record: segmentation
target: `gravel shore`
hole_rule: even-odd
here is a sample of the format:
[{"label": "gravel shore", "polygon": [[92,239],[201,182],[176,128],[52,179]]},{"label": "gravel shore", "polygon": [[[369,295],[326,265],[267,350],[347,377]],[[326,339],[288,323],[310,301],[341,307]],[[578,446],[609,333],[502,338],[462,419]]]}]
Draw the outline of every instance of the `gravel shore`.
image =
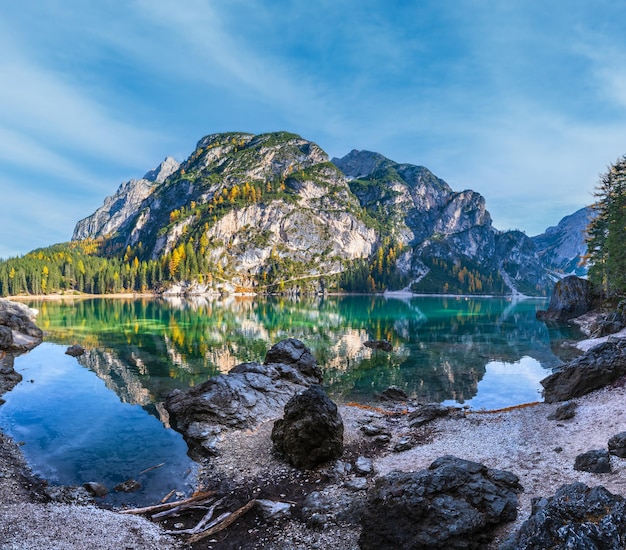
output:
[{"label": "gravel shore", "polygon": [[[411,428],[402,405],[397,405],[393,414],[384,409],[340,405],[345,427],[345,449],[342,464],[353,465],[359,456],[372,458],[375,473],[365,476],[369,486],[376,477],[394,470],[410,471],[426,468],[438,457],[450,454],[518,474],[523,486],[517,520],[501,529],[492,545],[494,549],[529,516],[532,497],[552,495],[562,484],[580,481],[590,486],[602,485],[614,493],[626,495],[626,460],[611,456],[613,472],[609,474],[594,474],[575,471],[572,467],[578,454],[594,449],[606,449],[609,437],[626,430],[626,388],[622,382],[575,400],[578,406],[574,418],[560,421],[546,419],[560,405],[543,403],[497,412],[467,412],[435,420],[419,428]],[[230,433],[220,445],[220,455],[204,465],[205,480],[215,489],[242,495],[243,499],[266,498],[294,503],[294,517],[270,523],[253,514],[224,531],[221,536],[196,544],[194,548],[304,549],[332,547],[336,550],[357,550],[359,530],[354,524],[332,520],[316,528],[307,528],[302,520],[302,502],[308,493],[318,490],[339,501],[345,496],[364,499],[365,490],[354,489],[355,470],[339,472],[334,464],[311,472],[300,472],[288,466],[273,454],[269,437],[273,422],[269,421],[252,431]],[[119,514],[92,506],[79,506],[50,502],[43,489],[45,484],[33,478],[25,465],[18,446],[0,433],[0,547],[16,549],[56,548],[147,549],[186,548],[181,540],[165,535],[162,527],[140,517]],[[392,434],[391,444],[375,444],[361,429],[365,424],[381,426]],[[406,451],[392,452],[393,444],[403,437],[412,437],[415,446]]]}]

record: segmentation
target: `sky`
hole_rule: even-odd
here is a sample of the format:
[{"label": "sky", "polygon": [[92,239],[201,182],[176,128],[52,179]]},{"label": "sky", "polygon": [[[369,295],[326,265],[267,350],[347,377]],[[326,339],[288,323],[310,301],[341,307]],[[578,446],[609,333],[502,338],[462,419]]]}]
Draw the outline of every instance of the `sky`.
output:
[{"label": "sky", "polygon": [[593,191],[602,173],[626,151],[626,4],[615,0],[395,0],[98,0],[24,0],[0,3],[0,259],[70,239],[76,222],[94,212],[124,181],[142,176],[168,156],[184,161],[203,136],[221,131],[265,132],[287,130],[317,143],[332,157],[341,157],[356,148],[378,152],[395,161],[425,166],[456,190],[472,189],[484,195],[496,229],[520,229],[534,236],[593,200]]}]

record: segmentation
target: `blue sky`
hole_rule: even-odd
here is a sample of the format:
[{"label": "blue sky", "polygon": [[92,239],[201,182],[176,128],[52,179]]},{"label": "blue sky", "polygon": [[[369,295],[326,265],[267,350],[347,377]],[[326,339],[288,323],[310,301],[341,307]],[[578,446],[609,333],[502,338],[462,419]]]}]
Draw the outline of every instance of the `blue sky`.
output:
[{"label": "blue sky", "polygon": [[533,236],[592,200],[592,192],[600,174],[626,150],[626,4],[617,1],[457,0],[388,1],[378,0],[213,0],[98,0],[21,0],[0,5],[0,258],[21,254],[38,247],[69,240],[76,221],[92,213],[125,180],[140,177],[168,155],[184,160],[202,136],[219,131],[265,132],[287,129],[319,144],[331,156],[343,156],[354,148],[378,151],[393,160],[426,166],[457,190],[472,189],[484,195],[497,229],[519,228]]}]

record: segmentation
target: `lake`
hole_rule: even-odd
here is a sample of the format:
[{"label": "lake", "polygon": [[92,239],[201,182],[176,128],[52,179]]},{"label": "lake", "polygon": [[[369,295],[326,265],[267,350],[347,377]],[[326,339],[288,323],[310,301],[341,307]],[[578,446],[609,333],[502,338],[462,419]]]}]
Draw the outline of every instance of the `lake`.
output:
[{"label": "lake", "polygon": [[[539,381],[564,360],[562,342],[583,337],[571,327],[550,328],[535,319],[535,310],[547,307],[544,300],[514,301],[502,298],[344,296],[297,300],[233,297],[221,300],[143,299],[89,299],[33,302],[28,305],[39,310],[37,322],[46,332],[44,344],[15,360],[15,368],[25,379],[5,397],[6,403],[0,407],[0,428],[22,444],[23,452],[36,473],[54,483],[71,485],[100,480],[110,488],[130,477],[138,479],[144,488],[136,493],[113,493],[104,499],[111,504],[141,505],[158,501],[172,488],[187,495],[193,487],[195,464],[185,456],[186,446],[181,436],[169,428],[161,403],[170,390],[191,387],[244,361],[263,361],[267,348],[282,339],[295,336],[309,346],[324,371],[326,389],[334,400],[369,402],[390,385],[398,386],[419,402],[439,402],[491,409],[541,400]],[[387,339],[394,345],[391,353],[367,349],[362,343],[371,339]],[[66,347],[80,343],[88,352],[77,359],[64,354]]]}]

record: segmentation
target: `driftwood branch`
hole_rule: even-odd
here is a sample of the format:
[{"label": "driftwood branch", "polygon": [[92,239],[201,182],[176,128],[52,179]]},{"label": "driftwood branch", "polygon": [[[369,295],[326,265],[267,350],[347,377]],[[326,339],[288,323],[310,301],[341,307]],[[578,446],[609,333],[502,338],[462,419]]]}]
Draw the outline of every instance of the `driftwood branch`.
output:
[{"label": "driftwood branch", "polygon": [[205,531],[192,535],[187,541],[189,544],[194,543],[225,529],[255,506],[256,502],[256,499],[252,499],[243,506],[227,516],[221,521]]},{"label": "driftwood branch", "polygon": [[175,494],[176,490],[177,489],[172,489],[172,490],[160,500],[161,504],[164,504]]},{"label": "driftwood branch", "polygon": [[161,467],[165,465],[165,463],[160,463],[160,464],[150,467],[138,473],[140,474],[137,475],[141,475],[150,471]]},{"label": "driftwood branch", "polygon": [[203,492],[189,498],[177,501],[147,507],[122,510],[118,513],[125,514],[129,514],[140,515],[148,513],[156,513],[178,507],[187,508],[207,500],[215,495],[215,491],[209,491],[207,492]]},{"label": "driftwood branch", "polygon": [[177,535],[190,534],[192,535],[202,531],[204,529],[209,529],[230,515],[230,512],[220,515],[218,518],[211,522],[216,508],[227,498],[223,497],[215,502],[209,509],[205,515],[193,528],[178,530],[166,531],[166,534]]}]

